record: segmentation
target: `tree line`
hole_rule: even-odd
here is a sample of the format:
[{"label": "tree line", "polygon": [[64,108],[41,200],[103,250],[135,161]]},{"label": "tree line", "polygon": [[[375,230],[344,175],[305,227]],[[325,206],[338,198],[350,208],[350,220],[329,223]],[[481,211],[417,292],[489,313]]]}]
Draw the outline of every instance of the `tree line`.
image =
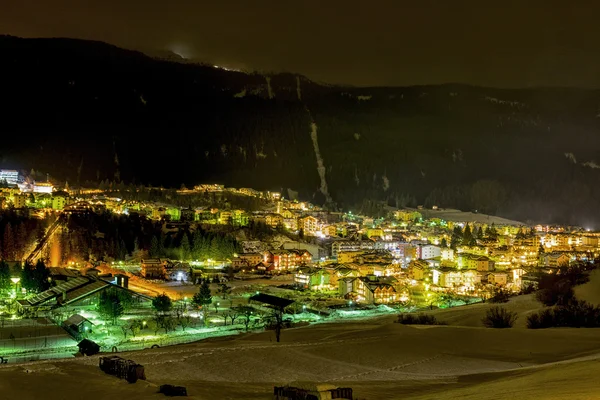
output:
[{"label": "tree line", "polygon": [[[0,292],[9,292],[13,287],[16,291],[17,286],[25,289],[29,292],[39,293],[48,289],[51,287],[49,270],[46,267],[45,263],[41,259],[34,265],[27,263],[22,264],[17,263],[11,267],[6,261],[0,261]],[[12,282],[11,278],[18,278],[21,280],[16,284]]]},{"label": "tree line", "polygon": [[73,215],[68,217],[66,228],[55,238],[60,242],[61,256],[62,260],[79,259],[84,261],[117,260],[125,260],[129,258],[162,257],[177,259],[224,259],[231,258],[240,248],[234,236],[230,232],[208,231],[197,226],[192,230],[189,226],[181,227],[178,231],[165,233],[162,222],[153,221],[137,215],[125,215],[106,212],[101,214]]}]

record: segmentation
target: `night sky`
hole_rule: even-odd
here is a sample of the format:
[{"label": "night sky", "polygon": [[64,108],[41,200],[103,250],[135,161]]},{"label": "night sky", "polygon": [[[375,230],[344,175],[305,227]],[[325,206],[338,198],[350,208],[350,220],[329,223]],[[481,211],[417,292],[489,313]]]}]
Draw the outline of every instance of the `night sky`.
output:
[{"label": "night sky", "polygon": [[169,49],[186,57],[237,68],[252,70],[300,72],[317,81],[358,85],[404,85],[455,82],[501,87],[564,86],[600,87],[600,25],[597,19],[600,3],[592,1],[520,0],[516,1],[448,0],[377,1],[299,0],[181,1],[175,0],[0,0],[0,32],[23,37],[71,37],[104,41],[123,47],[144,50]]}]

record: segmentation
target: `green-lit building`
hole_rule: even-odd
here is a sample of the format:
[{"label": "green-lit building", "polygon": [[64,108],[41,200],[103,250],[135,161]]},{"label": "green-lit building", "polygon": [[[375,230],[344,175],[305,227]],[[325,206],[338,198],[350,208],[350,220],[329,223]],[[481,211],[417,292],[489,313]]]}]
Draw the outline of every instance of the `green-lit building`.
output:
[{"label": "green-lit building", "polygon": [[173,221],[179,221],[181,218],[181,210],[178,208],[174,207],[170,207],[166,209],[166,215],[170,216],[170,220]]}]

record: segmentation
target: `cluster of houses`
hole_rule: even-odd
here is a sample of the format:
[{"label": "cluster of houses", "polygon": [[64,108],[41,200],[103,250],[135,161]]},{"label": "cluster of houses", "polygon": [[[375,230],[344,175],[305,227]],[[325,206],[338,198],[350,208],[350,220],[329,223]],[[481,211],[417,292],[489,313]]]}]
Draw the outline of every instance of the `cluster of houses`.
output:
[{"label": "cluster of houses", "polygon": [[312,256],[310,252],[306,250],[286,249],[264,251],[263,253],[246,253],[240,254],[232,259],[231,264],[235,271],[250,272],[268,273],[272,274],[293,271],[300,267],[312,264]]}]

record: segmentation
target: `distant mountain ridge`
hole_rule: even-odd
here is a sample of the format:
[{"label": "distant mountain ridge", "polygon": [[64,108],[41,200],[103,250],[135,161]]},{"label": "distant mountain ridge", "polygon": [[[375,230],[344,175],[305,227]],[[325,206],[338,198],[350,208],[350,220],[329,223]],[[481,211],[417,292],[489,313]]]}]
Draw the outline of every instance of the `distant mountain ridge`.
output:
[{"label": "distant mountain ridge", "polygon": [[515,219],[597,225],[600,202],[597,186],[600,170],[600,91],[562,88],[498,89],[457,85],[363,88],[316,84],[302,75],[246,73],[156,59],[104,43],[69,39],[22,39],[3,35],[0,39],[0,92],[1,122],[0,167],[32,168],[49,172],[72,183],[88,180],[115,180],[178,187],[182,183],[219,182],[236,187],[248,186],[260,189],[291,188],[313,201],[376,213],[383,212],[381,202],[396,206],[423,204],[479,210]]}]

